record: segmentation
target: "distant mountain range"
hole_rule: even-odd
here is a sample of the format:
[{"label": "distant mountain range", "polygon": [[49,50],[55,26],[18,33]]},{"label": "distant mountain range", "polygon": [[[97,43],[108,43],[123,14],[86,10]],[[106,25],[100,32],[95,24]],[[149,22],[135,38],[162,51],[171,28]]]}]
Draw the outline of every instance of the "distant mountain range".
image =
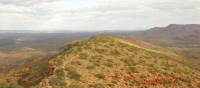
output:
[{"label": "distant mountain range", "polygon": [[130,36],[132,36],[136,38],[141,39],[145,41],[151,42],[151,43],[160,45],[165,46],[187,47],[200,47],[200,25],[198,24],[187,24],[183,25],[175,24],[171,24],[166,27],[155,27],[145,31],[141,31],[132,33]]}]

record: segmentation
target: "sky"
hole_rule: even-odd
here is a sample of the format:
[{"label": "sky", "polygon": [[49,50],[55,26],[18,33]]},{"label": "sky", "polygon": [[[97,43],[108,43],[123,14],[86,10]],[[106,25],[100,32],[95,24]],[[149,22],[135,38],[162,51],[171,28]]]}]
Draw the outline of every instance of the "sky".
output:
[{"label": "sky", "polygon": [[0,30],[79,30],[128,30],[132,30],[145,29],[157,26],[165,26],[169,24],[200,24],[200,0],[0,0]]}]

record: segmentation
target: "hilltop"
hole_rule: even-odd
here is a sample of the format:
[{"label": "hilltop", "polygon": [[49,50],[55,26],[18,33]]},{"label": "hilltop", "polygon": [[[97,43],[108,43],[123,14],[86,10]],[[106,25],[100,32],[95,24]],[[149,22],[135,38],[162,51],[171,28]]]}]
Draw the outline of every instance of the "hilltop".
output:
[{"label": "hilltop", "polygon": [[[19,83],[27,87],[36,88],[72,88],[136,88],[141,87],[156,88],[154,87],[160,88],[173,87],[177,88],[181,87],[185,88],[189,88],[193,87],[196,88],[200,87],[200,72],[190,67],[183,63],[182,59],[183,57],[172,51],[165,49],[146,43],[136,40],[131,40],[124,38],[116,37],[108,35],[104,35],[100,36],[97,36],[82,40],[83,41],[76,41],[71,43],[66,46],[67,48],[62,52],[55,56],[50,58],[46,63],[34,66],[32,72],[25,75],[19,80]],[[53,66],[54,71],[49,72],[49,67]]]}]

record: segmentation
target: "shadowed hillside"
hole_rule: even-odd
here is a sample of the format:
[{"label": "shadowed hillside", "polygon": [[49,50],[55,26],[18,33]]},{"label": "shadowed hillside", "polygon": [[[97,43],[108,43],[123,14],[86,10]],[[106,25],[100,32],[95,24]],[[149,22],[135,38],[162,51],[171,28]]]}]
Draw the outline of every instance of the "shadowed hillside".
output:
[{"label": "shadowed hillside", "polygon": [[[90,38],[86,40],[75,42],[69,44],[67,49],[50,60],[49,61],[49,65],[53,65],[55,67],[55,71],[49,72],[52,74],[46,74],[38,85],[34,86],[37,88],[39,86],[43,88],[49,87],[56,88],[130,88],[141,87],[156,88],[154,87],[160,88],[173,87],[177,88],[181,87],[186,88],[192,88],[190,87],[199,88],[200,86],[200,74],[198,70],[193,69],[182,63],[182,57],[171,51],[160,48],[150,45],[144,43],[139,41],[133,40],[128,40],[110,36],[99,36]],[[29,78],[24,77],[25,80]]]}]

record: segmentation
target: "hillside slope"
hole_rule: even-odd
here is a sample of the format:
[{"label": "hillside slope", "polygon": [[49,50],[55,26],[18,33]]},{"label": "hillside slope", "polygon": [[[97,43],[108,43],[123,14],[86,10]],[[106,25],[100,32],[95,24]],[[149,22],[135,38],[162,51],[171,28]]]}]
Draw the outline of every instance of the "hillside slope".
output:
[{"label": "hillside slope", "polygon": [[179,62],[182,57],[177,54],[161,48],[156,48],[138,41],[131,41],[111,36],[106,35],[102,36],[93,37],[83,41],[75,42],[69,45],[67,49],[55,57],[49,60],[49,65],[53,65],[55,68],[55,73],[54,71],[49,75],[44,78],[36,87],[40,86],[42,88],[47,88],[45,87],[52,88],[136,88],[140,87],[144,88],[148,87],[149,88],[162,88],[171,87],[180,88],[178,87],[187,88],[192,88],[190,87],[199,88],[200,86],[200,72],[189,67]]},{"label": "hillside slope", "polygon": [[157,45],[164,47],[166,47],[176,51],[183,55],[181,56],[187,57],[187,59],[184,59],[189,63],[198,69],[200,68],[200,54],[199,56],[200,50],[200,24],[171,24],[165,27],[155,27],[148,30],[136,32],[128,34],[129,37],[137,38],[137,39]]}]

